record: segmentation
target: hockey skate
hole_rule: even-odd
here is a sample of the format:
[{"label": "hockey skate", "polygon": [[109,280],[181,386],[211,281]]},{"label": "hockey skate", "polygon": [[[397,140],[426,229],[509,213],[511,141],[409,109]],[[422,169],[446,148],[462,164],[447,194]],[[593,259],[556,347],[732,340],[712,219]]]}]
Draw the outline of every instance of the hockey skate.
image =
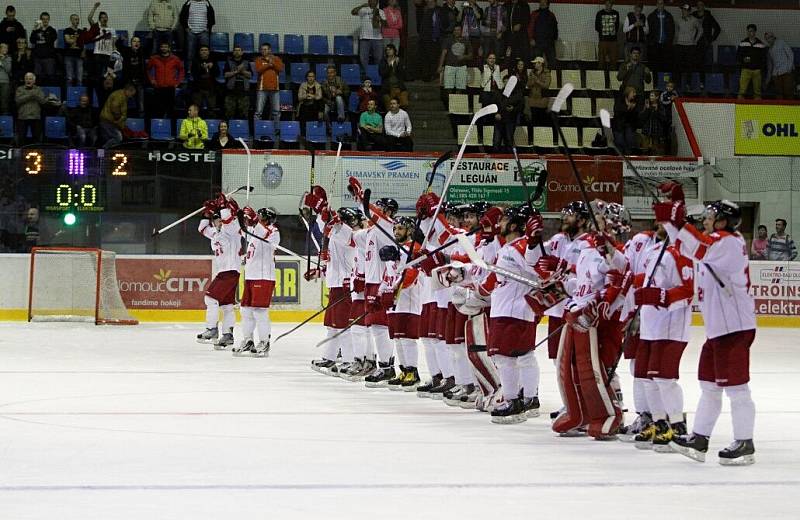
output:
[{"label": "hockey skate", "polygon": [[476,402],[479,396],[480,392],[474,384],[470,384],[468,385],[464,385],[465,393],[462,394],[459,400],[458,406],[464,409],[476,409]]},{"label": "hockey skate", "polygon": [[393,366],[388,363],[379,363],[378,367],[374,369],[372,373],[364,378],[365,386],[369,388],[382,388],[388,386],[388,382],[395,377],[395,371]]},{"label": "hockey skate", "polygon": [[540,402],[537,396],[530,398],[523,398],[523,408],[526,418],[534,418],[540,416]]},{"label": "hockey skate", "polygon": [[417,396],[420,398],[431,398],[430,391],[440,385],[443,378],[442,374],[433,375],[431,381],[417,387]]},{"label": "hockey skate", "polygon": [[452,389],[455,385],[454,376],[452,376],[442,379],[440,384],[430,390],[430,395],[431,399],[438,400],[443,400],[444,393]]},{"label": "hockey skate", "polygon": [[755,451],[752,439],[745,440],[736,440],[728,447],[718,452],[719,460],[719,464],[726,466],[734,466],[751,465],[755,463],[755,459],[754,455]]},{"label": "hockey skate", "polygon": [[218,340],[213,343],[214,350],[226,350],[230,346],[234,345],[235,341],[232,332],[223,333],[223,334]]},{"label": "hockey skate", "polygon": [[331,367],[329,375],[336,377],[342,378],[346,373],[352,364],[351,362],[338,362],[333,366]]},{"label": "hockey skate", "polygon": [[693,433],[688,436],[676,437],[671,441],[669,445],[674,451],[694,460],[698,462],[705,462],[705,457],[708,450],[708,445],[709,437]]},{"label": "hockey skate", "polygon": [[685,422],[681,422],[668,425],[666,431],[658,431],[653,439],[653,448],[656,453],[674,453],[673,449],[671,448],[669,444],[671,440],[682,435],[686,435],[687,431]]},{"label": "hockey skate", "polygon": [[353,381],[351,378],[363,368],[362,359],[356,358],[349,366],[346,370],[339,372],[339,377],[347,381]]},{"label": "hockey skate", "polygon": [[412,367],[406,371],[404,379],[401,385],[401,390],[405,392],[411,392],[416,390],[419,386],[420,382],[420,378],[416,367]]},{"label": "hockey skate", "polygon": [[323,359],[312,360],[311,365],[312,370],[322,373],[327,375],[328,371],[335,363],[333,360]]},{"label": "hockey skate", "polygon": [[347,372],[346,376],[341,376],[346,380],[352,382],[360,382],[367,376],[373,372],[375,368],[375,364],[373,360],[368,359],[359,361],[357,360],[353,367]]},{"label": "hockey skate", "polygon": [[634,438],[635,448],[642,450],[653,449],[653,440],[656,434],[662,431],[658,428],[668,428],[665,420],[660,420],[654,423],[651,423],[637,435]]},{"label": "hockey skate", "polygon": [[253,340],[248,338],[242,341],[239,345],[232,348],[232,352],[234,357],[241,357],[252,356],[255,348],[255,344]]},{"label": "hockey skate", "polygon": [[402,390],[402,383],[404,380],[406,375],[406,371],[405,367],[400,366],[400,370],[395,377],[388,381],[387,386],[389,390],[398,391]]},{"label": "hockey skate", "polygon": [[524,412],[522,400],[520,398],[516,398],[510,401],[504,401],[495,407],[491,414],[491,422],[497,424],[518,424],[526,421],[527,418]]},{"label": "hockey skate", "polygon": [[214,342],[218,337],[218,327],[212,328],[206,328],[205,331],[197,335],[197,342],[205,344]]},{"label": "hockey skate", "polygon": [[634,442],[635,436],[642,432],[644,429],[652,423],[652,418],[649,412],[639,413],[633,423],[629,425],[621,427],[618,435],[618,439],[623,442]]},{"label": "hockey skate", "polygon": [[253,356],[263,358],[269,357],[270,347],[270,340],[261,340],[255,347]]}]

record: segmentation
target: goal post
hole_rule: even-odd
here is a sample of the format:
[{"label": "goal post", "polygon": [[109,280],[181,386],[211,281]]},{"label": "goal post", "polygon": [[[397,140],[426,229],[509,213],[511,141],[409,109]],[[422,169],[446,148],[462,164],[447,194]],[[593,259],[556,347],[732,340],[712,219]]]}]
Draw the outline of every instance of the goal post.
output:
[{"label": "goal post", "polygon": [[69,321],[92,322],[98,325],[103,324],[134,325],[139,323],[129,313],[122,300],[118,287],[114,252],[95,248],[55,247],[33,247],[30,254],[29,288],[28,297],[28,321]]}]

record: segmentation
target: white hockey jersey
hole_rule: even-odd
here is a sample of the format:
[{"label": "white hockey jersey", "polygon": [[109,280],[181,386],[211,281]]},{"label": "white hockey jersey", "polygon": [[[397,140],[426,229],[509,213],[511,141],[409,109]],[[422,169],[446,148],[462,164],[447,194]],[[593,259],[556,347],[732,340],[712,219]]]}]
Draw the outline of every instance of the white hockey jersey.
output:
[{"label": "white hockey jersey", "polygon": [[245,260],[245,280],[275,280],[275,246],[279,245],[280,241],[280,233],[277,227],[273,225],[264,226],[260,222],[254,226],[247,228],[249,232],[263,239],[262,241],[252,236],[248,236],[248,243],[247,252]]},{"label": "white hockey jersey", "polygon": [[670,340],[688,342],[691,323],[691,302],[694,295],[694,269],[693,262],[683,255],[673,246],[669,246],[654,273],[657,260],[661,252],[662,243],[652,244],[639,255],[643,259],[641,263],[643,284],[645,284],[653,277],[650,286],[666,290],[668,307],[658,307],[650,305],[643,305],[640,312],[640,338],[646,340]]},{"label": "white hockey jersey", "polygon": [[[631,239],[627,241],[623,249],[623,252],[628,261],[629,267],[634,276],[644,274],[644,263],[648,255],[650,247],[657,242],[657,237],[654,231],[644,231],[634,235]],[[624,321],[632,317],[635,312],[636,307],[634,299],[634,291],[630,290],[627,295],[622,309],[621,320]],[[663,246],[659,244],[659,250]]]},{"label": "white hockey jersey", "polygon": [[[376,223],[367,230],[367,240],[365,256],[365,275],[366,283],[371,284],[379,284],[382,282],[384,269],[383,263],[379,257],[379,252],[381,248],[387,245],[395,245],[395,242],[388,237],[393,236],[393,221],[387,218],[381,213],[373,210],[373,218]],[[387,236],[375,227],[379,226],[383,229],[388,232],[389,236]]]},{"label": "white hockey jersey", "polygon": [[[490,318],[509,317],[531,322],[535,321],[535,314],[525,298],[531,291],[531,287],[496,274],[497,283],[491,294]],[[495,265],[511,271],[521,272],[536,278],[537,275],[532,266],[528,264],[525,258],[527,247],[527,237],[520,237],[504,245],[499,251]]]},{"label": "white hockey jersey", "polygon": [[208,219],[201,220],[198,229],[201,234],[210,240],[210,244],[214,255],[213,264],[213,272],[216,273],[228,271],[239,271],[241,264],[241,257],[239,253],[241,248],[241,236],[239,232],[239,227],[235,217],[231,215],[230,210],[226,208],[221,211],[221,215],[223,224],[220,230],[217,230]]},{"label": "white hockey jersey", "polygon": [[[545,244],[545,249],[548,254],[557,257],[566,261],[568,253],[574,241],[566,232],[559,232],[552,236]],[[548,316],[562,318],[565,306],[567,300],[565,299],[545,311],[545,315]]]},{"label": "white hockey jersey", "polygon": [[[356,252],[352,229],[344,223],[333,225],[328,234],[327,241],[327,248],[330,259],[326,267],[325,274],[325,280],[327,288],[340,288],[344,286],[344,281],[351,278]],[[320,217],[317,221],[317,225],[324,230],[325,224]]]},{"label": "white hockey jersey", "polygon": [[402,262],[389,261],[384,263],[385,267],[385,272],[383,281],[380,288],[380,293],[395,292],[400,281],[401,274],[405,271],[403,286],[399,293],[394,309],[387,310],[390,313],[406,313],[418,315],[422,314],[422,286],[420,282],[419,270],[411,269],[404,270],[402,266]]},{"label": "white hockey jersey", "polygon": [[[579,307],[583,307],[591,301],[603,296],[606,276],[610,271],[616,270],[623,274],[627,268],[627,260],[623,254],[610,244],[606,246],[611,253],[610,261],[603,257],[594,245],[593,237],[585,240],[586,244],[581,251],[577,261],[576,268],[575,292],[567,304],[567,308],[577,305]],[[614,301],[612,307],[612,312],[623,303]]]}]

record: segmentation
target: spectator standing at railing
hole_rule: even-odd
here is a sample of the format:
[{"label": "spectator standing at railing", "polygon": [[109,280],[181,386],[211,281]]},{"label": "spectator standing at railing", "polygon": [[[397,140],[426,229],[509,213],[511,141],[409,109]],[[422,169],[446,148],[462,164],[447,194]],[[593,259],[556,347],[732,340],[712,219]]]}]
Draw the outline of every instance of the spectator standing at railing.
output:
[{"label": "spectator standing at railing", "polygon": [[452,36],[455,28],[459,23],[459,11],[456,5],[456,0],[445,0],[444,4],[441,9],[442,13],[442,37],[445,38]]},{"label": "spectator standing at railing", "polygon": [[750,260],[768,260],[768,244],[769,244],[767,227],[764,225],[759,225],[757,229],[757,237],[752,240],[750,254]]},{"label": "spectator standing at railing", "polygon": [[696,5],[696,9],[692,14],[700,22],[702,34],[698,42],[698,58],[704,66],[705,57],[708,50],[718,38],[721,32],[721,27],[710,11],[705,9],[705,3],[699,0]]},{"label": "spectator standing at railing", "polygon": [[212,59],[210,53],[210,48],[206,45],[201,45],[199,49],[198,56],[192,63],[192,72],[191,94],[192,102],[202,108],[205,104],[210,115],[216,116],[218,112],[217,107],[217,86],[216,79],[219,75],[220,71],[217,62]]},{"label": "spectator standing at railing", "polygon": [[505,51],[504,39],[506,26],[505,27],[506,15],[505,6],[497,0],[489,0],[489,4],[484,10],[484,15],[481,21],[482,47],[482,54],[484,60],[488,59],[489,54],[494,53],[495,57],[504,55]]},{"label": "spectator standing at railing", "polygon": [[162,42],[159,46],[159,53],[151,57],[147,63],[147,71],[150,82],[154,88],[154,108],[153,113],[155,117],[162,117],[171,118],[175,102],[176,87],[183,82],[185,73],[183,63],[178,57],[171,53],[170,43]]},{"label": "spectator standing at railing", "polygon": [[631,154],[636,145],[636,130],[638,126],[639,115],[640,111],[639,106],[639,97],[634,87],[626,87],[621,96],[617,96],[614,108],[614,113],[612,121],[612,127],[615,143],[622,153],[627,155]]},{"label": "spectator standing at railing", "polygon": [[39,20],[35,24],[30,39],[32,46],[32,54],[34,61],[34,72],[42,85],[51,85],[55,83],[56,65],[56,55],[55,44],[58,38],[58,33],[50,24],[50,16],[48,12],[41,12]]},{"label": "spectator standing at railing", "polygon": [[617,67],[618,57],[618,36],[620,25],[620,17],[619,12],[613,9],[613,1],[609,0],[605,0],[603,9],[599,10],[596,15],[595,22],[595,29],[598,34],[599,41],[598,46],[598,56],[599,66],[608,70],[612,70]]},{"label": "spectator standing at railing", "polygon": [[199,117],[199,108],[196,104],[192,104],[188,107],[187,114],[187,118],[182,121],[179,131],[178,139],[183,142],[184,148],[191,149],[203,149],[205,145],[205,141],[209,138],[207,125],[205,121]]},{"label": "spectator standing at railing", "polygon": [[358,149],[364,151],[378,151],[382,149],[383,135],[383,120],[380,114],[376,110],[377,105],[375,100],[371,99],[367,102],[367,109],[360,114],[358,126],[359,127],[358,138]]},{"label": "spectator standing at railing", "polygon": [[552,79],[550,71],[546,65],[545,58],[541,56],[538,56],[532,60],[533,67],[528,76],[527,88],[529,93],[528,98],[528,105],[530,109],[531,119],[531,126],[543,126],[548,124],[549,118],[547,112],[551,99],[542,95],[550,86]]},{"label": "spectator standing at railing", "polygon": [[393,44],[389,44],[385,47],[384,56],[379,66],[379,73],[381,77],[382,83],[381,89],[384,106],[388,106],[391,98],[398,98],[401,108],[407,109],[409,102],[408,92],[405,85],[406,74],[406,70],[405,66],[399,58],[396,50]]},{"label": "spectator standing at railing", "polygon": [[442,15],[441,9],[437,4],[437,0],[426,0],[425,6],[422,12],[422,16],[417,21],[418,26],[419,40],[417,61],[419,69],[419,79],[425,82],[430,82],[433,78],[436,67],[436,61],[430,57],[440,55],[441,49],[442,31],[441,33]]},{"label": "spectator standing at railing", "polygon": [[555,55],[555,43],[558,38],[558,22],[555,15],[549,8],[550,3],[549,0],[541,0],[537,10],[532,11],[528,32],[531,46],[533,50],[533,56],[545,56],[547,67],[554,67],[556,58]]},{"label": "spectator standing at railing", "polygon": [[664,0],[657,0],[656,5],[656,9],[648,15],[647,20],[649,32],[648,37],[648,48],[647,52],[648,58],[651,68],[657,71],[664,71],[671,60],[672,47],[675,30],[675,24],[673,16],[665,9]]},{"label": "spectator standing at railing", "polygon": [[360,113],[367,110],[368,102],[373,99],[377,105],[379,98],[378,92],[375,89],[372,84],[372,80],[368,78],[365,78],[356,93],[359,101],[358,106],[358,112]]},{"label": "spectator standing at railing", "polygon": [[530,8],[527,0],[511,0],[511,3],[506,5],[506,10],[508,18],[506,25],[509,28],[506,34],[508,39],[507,44],[506,54],[503,58],[522,59],[526,64],[529,58],[529,49],[528,26],[530,18]]},{"label": "spectator standing at railing", "polygon": [[699,20],[691,15],[689,3],[681,4],[681,15],[675,20],[675,34],[673,52],[673,63],[672,70],[680,83],[681,74],[693,72],[697,70],[698,57],[697,52],[698,50],[697,43],[702,36],[702,31]]},{"label": "spectator standing at railing", "polygon": [[249,92],[250,88],[250,80],[252,73],[250,68],[249,61],[244,58],[241,46],[235,44],[232,54],[226,62],[223,74],[225,79],[226,90],[225,95],[225,114],[227,119],[247,119],[249,114],[250,102]]},{"label": "spectator standing at railing", "polygon": [[98,22],[94,23],[94,15],[101,3],[96,1],[88,16],[88,20],[91,27],[84,36],[89,36],[94,45],[91,70],[92,78],[95,88],[99,88],[106,76],[111,58],[111,54],[115,51],[117,37],[115,29],[109,26],[109,18],[106,12],[100,11],[98,15]]},{"label": "spectator standing at railing", "polygon": [[5,12],[6,15],[0,23],[0,43],[6,43],[9,47],[9,53],[13,55],[17,50],[17,41],[19,38],[26,39],[27,33],[24,27],[16,18],[16,11],[14,6],[8,5]]},{"label": "spectator standing at railing", "polygon": [[255,61],[255,66],[256,72],[259,76],[257,85],[256,100],[255,119],[261,119],[266,103],[269,102],[271,119],[277,126],[280,120],[280,103],[279,74],[283,71],[285,66],[280,57],[272,53],[272,46],[268,43],[263,43],[260,48],[261,54]]},{"label": "spectator standing at railing", "polygon": [[401,33],[404,26],[404,22],[400,8],[398,6],[398,0],[389,0],[388,5],[383,10],[386,20],[386,24],[382,27],[382,32],[384,48],[389,44],[393,44],[398,51],[398,55],[401,44]]},{"label": "spectator standing at railing", "polygon": [[97,122],[87,94],[80,95],[78,106],[69,108],[64,105],[61,108],[61,113],[65,116],[67,131],[70,141],[70,146],[77,147],[93,147],[97,139]]},{"label": "spectator standing at railing", "polygon": [[335,111],[337,122],[343,122],[346,118],[346,100],[349,99],[349,87],[337,73],[335,66],[329,65],[326,69],[326,76],[325,80],[322,84],[325,116],[328,121],[332,121],[331,111]]},{"label": "spectator standing at railing", "polygon": [[10,113],[10,104],[12,88],[12,59],[8,52],[8,44],[4,43],[0,43],[0,115],[6,115]]},{"label": "spectator standing at railing", "polygon": [[187,0],[182,7],[179,16],[179,22],[185,31],[186,49],[185,58],[187,62],[187,69],[191,70],[193,60],[195,59],[197,50],[201,45],[209,45],[211,31],[216,22],[215,15],[215,11],[209,0]]},{"label": "spectator standing at railing", "polygon": [[500,67],[497,63],[496,55],[491,51],[486,57],[482,70],[480,99],[482,106],[487,106],[493,104],[498,103],[504,86],[503,78]]},{"label": "spectator standing at railing", "polygon": [[768,56],[768,64],[766,80],[767,85],[773,81],[779,99],[794,99],[795,94],[794,67],[794,55],[792,50],[783,40],[777,39],[773,33],[767,32],[764,36],[769,47]]},{"label": "spectator standing at railing", "polygon": [[776,232],[769,237],[767,249],[767,256],[770,261],[794,261],[797,257],[797,249],[794,240],[786,232],[787,220],[780,218],[775,220]]},{"label": "spectator standing at railing", "polygon": [[462,92],[466,90],[467,78],[467,64],[472,60],[471,48],[467,39],[461,36],[461,27],[458,26],[454,29],[452,37],[445,39],[439,60],[438,73],[443,77],[442,86],[446,93],[457,91]]},{"label": "spectator standing at railing", "polygon": [[767,67],[767,61],[768,49],[767,45],[756,36],[757,32],[757,27],[754,23],[747,26],[747,37],[742,40],[739,44],[737,52],[737,61],[740,67],[740,81],[738,95],[739,100],[744,98],[749,86],[752,82],[753,94],[754,99],[761,99],[762,76]]},{"label": "spectator standing at railing", "polygon": [[15,87],[24,84],[24,76],[29,72],[33,73],[34,67],[30,49],[28,47],[27,40],[24,38],[19,38],[16,43],[16,50],[12,58],[12,75],[13,81],[12,85]]},{"label": "spectator standing at railing", "polygon": [[323,93],[323,88],[321,84],[316,81],[316,75],[314,71],[309,70],[306,75],[306,80],[300,84],[298,91],[298,102],[297,117],[301,124],[301,131],[305,132],[305,123],[311,121],[319,121],[322,119],[323,105],[322,99]]},{"label": "spectator standing at railing", "polygon": [[157,46],[164,41],[172,45],[172,34],[178,22],[178,14],[176,9],[171,0],[152,0],[146,14],[147,22],[153,38],[153,44]]},{"label": "spectator standing at railing", "polygon": [[641,59],[646,61],[646,45],[649,29],[647,19],[643,13],[643,4],[640,2],[634,5],[634,9],[626,15],[623,27],[623,31],[625,35],[624,56],[626,60],[629,58],[632,47],[638,47],[641,52]]},{"label": "spectator standing at railing", "polygon": [[649,68],[641,62],[641,53],[639,47],[633,47],[627,60],[621,64],[617,73],[617,79],[621,82],[620,91],[624,91],[626,87],[632,87],[636,89],[638,95],[642,95],[644,92],[645,84],[652,82],[652,74]]},{"label": "spectator standing at railing", "polygon": [[122,131],[126,128],[128,99],[136,94],[136,88],[130,83],[123,88],[115,91],[109,95],[102,107],[99,126],[101,141],[105,149],[121,144],[123,140],[123,136]]},{"label": "spectator standing at railing", "polygon": [[390,100],[389,109],[384,118],[384,131],[387,150],[394,151],[413,151],[412,130],[411,122],[408,113],[400,107],[398,99],[394,98]]},{"label": "spectator standing at railing", "polygon": [[664,155],[665,151],[665,140],[667,129],[667,120],[664,108],[659,99],[659,91],[650,91],[643,108],[639,115],[639,125],[641,128],[641,147],[645,155]]},{"label": "spectator standing at railing", "polygon": [[464,3],[458,19],[458,25],[461,26],[462,36],[468,40],[471,48],[471,54],[473,58],[472,65],[478,66],[482,57],[481,44],[481,23],[483,15],[483,11],[481,7],[477,5],[477,0],[469,0]]},{"label": "spectator standing at railing", "polygon": [[117,44],[117,50],[121,54],[123,66],[122,69],[125,80],[133,84],[137,90],[137,95],[136,102],[139,117],[145,117],[144,96],[144,91],[147,84],[147,72],[146,68],[147,60],[140,36],[133,36],[129,47],[121,44]]},{"label": "spectator standing at railing", "polygon": [[351,10],[351,15],[360,17],[359,48],[359,57],[363,73],[366,74],[366,68],[370,63],[371,58],[376,65],[381,58],[383,51],[383,37],[382,30],[386,23],[386,16],[383,10],[378,7],[378,0],[368,0],[368,2],[358,5]]},{"label": "spectator standing at railing", "polygon": [[79,86],[83,84],[83,67],[85,54],[84,45],[78,41],[84,29],[79,27],[80,21],[80,17],[75,13],[70,16],[70,26],[64,29],[63,33],[64,47],[63,54],[65,73],[67,86]]}]

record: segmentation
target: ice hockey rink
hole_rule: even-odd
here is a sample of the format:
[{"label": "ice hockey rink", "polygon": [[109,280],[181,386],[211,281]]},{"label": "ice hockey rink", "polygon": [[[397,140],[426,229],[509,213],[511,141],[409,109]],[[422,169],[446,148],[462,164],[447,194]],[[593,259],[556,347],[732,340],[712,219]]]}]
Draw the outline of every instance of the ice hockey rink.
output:
[{"label": "ice hockey rink", "polygon": [[[408,393],[369,388],[316,373],[308,367],[323,332],[320,325],[308,325],[276,345],[268,359],[236,358],[195,342],[197,324],[147,324],[134,327],[99,327],[81,324],[2,323],[0,335],[0,519],[68,519],[379,518],[462,519],[481,518],[639,518],[652,515],[674,518],[797,518],[796,498],[800,490],[800,357],[795,329],[760,328],[752,351],[753,395],[756,405],[756,466],[721,467],[715,453],[731,441],[730,416],[724,408],[705,465],[677,455],[641,451],[621,442],[555,437],[546,414],[519,425],[493,425],[487,414],[455,408]],[[695,327],[681,368],[690,425],[698,395],[695,369],[703,329]],[[559,406],[552,365],[539,350],[542,377],[540,392],[543,413]],[[627,401],[631,405],[628,367],[620,367]],[[273,336],[292,326],[276,323]]]}]

